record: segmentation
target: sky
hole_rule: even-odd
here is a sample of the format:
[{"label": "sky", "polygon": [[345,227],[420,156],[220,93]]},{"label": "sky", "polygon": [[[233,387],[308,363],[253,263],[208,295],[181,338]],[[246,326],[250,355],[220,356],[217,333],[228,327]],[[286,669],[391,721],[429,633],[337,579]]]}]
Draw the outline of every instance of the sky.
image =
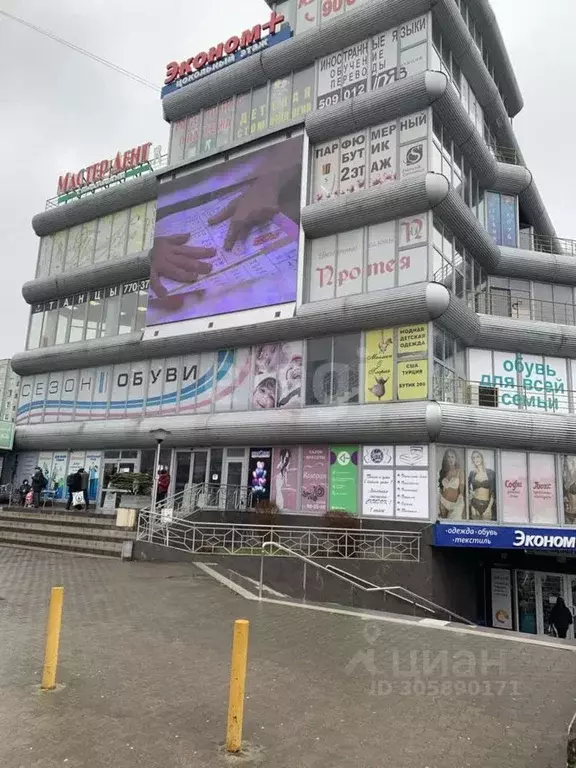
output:
[{"label": "sky", "polygon": [[[168,148],[168,125],[163,121],[159,94],[0,14],[0,146],[4,147],[0,170],[0,255],[2,270],[0,309],[0,359],[23,350],[30,309],[21,297],[21,285],[34,276],[39,241],[31,227],[32,216],[45,209],[45,201],[55,195],[58,176],[148,141]],[[513,124],[528,166],[534,175],[559,236],[576,239],[576,225],[572,218],[576,156],[573,147],[576,110],[573,94],[576,60],[572,31],[576,25],[576,4],[571,0],[555,0],[550,3],[524,0],[519,18],[517,1],[492,0],[526,105]],[[267,17],[268,9],[263,0],[174,0],[169,4],[151,0],[55,0],[0,0],[0,8],[161,86],[167,62],[188,57]]]}]

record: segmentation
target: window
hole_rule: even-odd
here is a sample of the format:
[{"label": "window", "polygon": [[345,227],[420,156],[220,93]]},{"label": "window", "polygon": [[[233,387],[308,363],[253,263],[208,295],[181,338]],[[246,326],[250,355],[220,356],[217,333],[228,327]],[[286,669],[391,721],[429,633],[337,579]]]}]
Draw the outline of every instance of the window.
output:
[{"label": "window", "polygon": [[84,302],[83,303],[75,304],[72,308],[70,326],[70,332],[69,339],[70,343],[82,340],[84,337],[84,328],[86,319],[88,303]]},{"label": "window", "polygon": [[139,296],[138,293],[125,293],[121,298],[119,317],[119,324],[118,333],[121,334],[129,333],[133,330],[136,317]]},{"label": "window", "polygon": [[[44,320],[41,339],[41,347],[48,347],[53,346],[55,342],[58,319],[58,309],[54,308],[44,313]],[[56,300],[50,304],[57,305]]]},{"label": "window", "polygon": [[109,298],[104,305],[102,325],[101,335],[105,337],[114,336],[118,334],[119,328],[120,307],[121,299],[120,294]]},{"label": "window", "polygon": [[71,307],[64,307],[59,310],[55,341],[56,346],[67,342],[71,316]]},{"label": "window", "polygon": [[307,346],[306,405],[321,405],[353,403],[357,403],[359,399],[359,369],[360,365],[359,354],[361,339],[359,334],[349,334],[333,338],[309,340]]},{"label": "window", "polygon": [[99,299],[91,295],[87,308],[87,314],[85,338],[88,339],[94,339],[99,337],[101,328],[103,305],[104,304],[103,299]]},{"label": "window", "polygon": [[40,345],[43,320],[44,316],[44,312],[35,312],[33,308],[31,315],[28,336],[27,349],[37,349]]}]

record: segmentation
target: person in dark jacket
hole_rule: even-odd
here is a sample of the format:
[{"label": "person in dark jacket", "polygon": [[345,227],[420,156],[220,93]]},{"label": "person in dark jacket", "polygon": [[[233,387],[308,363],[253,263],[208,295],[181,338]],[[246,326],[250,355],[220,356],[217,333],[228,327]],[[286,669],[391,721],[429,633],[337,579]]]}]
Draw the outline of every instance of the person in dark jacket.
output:
[{"label": "person in dark jacket", "polygon": [[559,596],[549,615],[549,622],[555,629],[559,638],[566,638],[568,629],[573,622],[573,617],[571,612],[564,602],[563,598]]},{"label": "person in dark jacket", "polygon": [[32,477],[33,505],[35,508],[39,508],[41,501],[41,494],[48,484],[48,481],[40,467],[36,467],[35,471]]},{"label": "person in dark jacket", "polygon": [[78,471],[73,473],[69,474],[66,481],[68,492],[68,498],[66,508],[69,511],[73,503],[73,494],[82,491],[82,477],[81,472],[83,471],[79,469]]},{"label": "person in dark jacket", "polygon": [[18,490],[19,496],[20,505],[24,507],[26,503],[26,498],[31,489],[30,483],[28,479],[24,479],[21,485]]},{"label": "person in dark jacket", "polygon": [[81,478],[81,489],[83,493],[85,506],[86,510],[90,509],[89,508],[89,497],[88,493],[89,481],[89,476],[84,467],[79,470],[79,474]]}]

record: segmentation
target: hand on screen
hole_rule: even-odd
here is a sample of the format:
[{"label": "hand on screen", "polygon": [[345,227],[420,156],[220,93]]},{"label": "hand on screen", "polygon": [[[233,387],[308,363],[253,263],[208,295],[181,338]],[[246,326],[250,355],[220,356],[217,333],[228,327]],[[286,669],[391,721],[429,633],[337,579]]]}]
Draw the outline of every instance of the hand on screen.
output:
[{"label": "hand on screen", "polygon": [[256,179],[248,188],[232,201],[218,214],[209,219],[209,225],[215,225],[230,219],[230,222],[224,244],[224,248],[229,252],[236,242],[245,240],[253,228],[268,223],[279,211],[279,192],[277,175],[269,174]]},{"label": "hand on screen", "polygon": [[189,246],[184,245],[189,240],[190,234],[180,234],[155,238],[151,253],[151,271],[150,282],[156,296],[161,299],[165,299],[168,293],[162,282],[162,277],[184,283],[195,283],[199,276],[209,274],[212,270],[212,266],[204,261],[214,257],[216,253],[215,249]]}]

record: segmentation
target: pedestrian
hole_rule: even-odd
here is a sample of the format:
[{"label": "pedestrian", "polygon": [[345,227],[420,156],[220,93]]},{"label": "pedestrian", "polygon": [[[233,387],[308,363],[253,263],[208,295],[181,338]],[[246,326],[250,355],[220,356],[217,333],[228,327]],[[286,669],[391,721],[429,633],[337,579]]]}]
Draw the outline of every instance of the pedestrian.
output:
[{"label": "pedestrian", "polygon": [[158,475],[157,486],[157,495],[156,499],[158,503],[162,501],[166,498],[170,484],[170,475],[165,468],[161,468]]},{"label": "pedestrian", "polygon": [[86,472],[85,468],[81,468],[79,471],[81,478],[81,489],[83,494],[86,511],[89,509],[89,497],[88,492],[89,482],[90,478],[88,473]]},{"label": "pedestrian", "polygon": [[25,478],[22,483],[18,490],[19,494],[19,501],[21,506],[24,507],[26,504],[26,498],[31,490],[29,479]]},{"label": "pedestrian", "polygon": [[563,598],[559,596],[549,615],[549,624],[554,627],[559,638],[566,638],[568,629],[573,622],[573,617],[571,612],[565,603]]},{"label": "pedestrian", "polygon": [[68,496],[66,510],[70,510],[72,506],[76,506],[74,496],[82,491],[82,484],[81,469],[68,475],[66,482],[68,492]]},{"label": "pedestrian", "polygon": [[35,509],[40,507],[42,491],[47,487],[48,481],[40,467],[36,467],[32,477],[33,505]]}]

